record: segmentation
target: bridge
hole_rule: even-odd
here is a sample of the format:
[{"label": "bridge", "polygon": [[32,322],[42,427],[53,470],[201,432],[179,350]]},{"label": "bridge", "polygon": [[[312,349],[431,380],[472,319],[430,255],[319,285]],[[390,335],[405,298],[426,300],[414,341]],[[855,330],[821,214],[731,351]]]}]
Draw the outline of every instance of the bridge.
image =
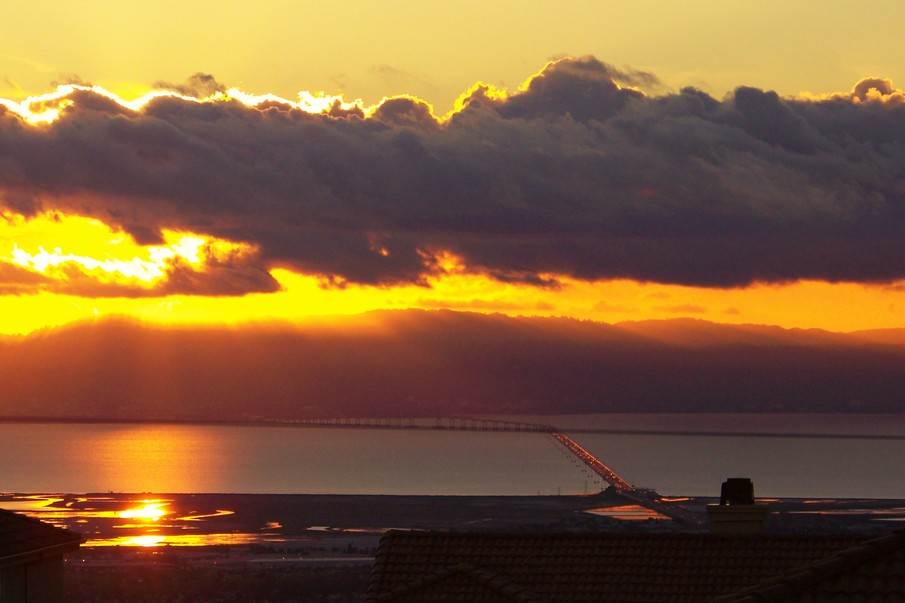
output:
[{"label": "bridge", "polygon": [[611,486],[617,494],[643,507],[690,526],[700,527],[705,524],[704,517],[674,503],[665,501],[655,490],[636,488],[571,438],[563,433],[553,430],[548,433],[561,444],[571,453],[585,464]]},{"label": "bridge", "polygon": [[623,496],[636,491],[635,487],[630,484],[611,469],[572,439],[563,433],[554,430],[549,434],[567,449],[571,453],[584,463],[595,473],[614,488],[617,493]]},{"label": "bridge", "polygon": [[617,494],[643,507],[690,526],[702,526],[706,522],[702,516],[676,504],[666,501],[654,490],[635,487],[570,437],[551,425],[478,417],[454,416],[450,417],[438,417],[432,420],[408,418],[326,418],[281,422],[307,426],[402,429],[434,429],[443,430],[545,433],[550,435],[571,454],[612,487]]},{"label": "bridge", "polygon": [[335,417],[279,421],[280,424],[286,424],[322,427],[338,427],[408,429],[434,429],[468,431],[488,431],[533,432],[547,433],[556,428],[545,425],[489,418],[460,416],[437,417],[432,420],[418,419],[411,417],[404,418],[396,417],[369,418],[357,417]]}]

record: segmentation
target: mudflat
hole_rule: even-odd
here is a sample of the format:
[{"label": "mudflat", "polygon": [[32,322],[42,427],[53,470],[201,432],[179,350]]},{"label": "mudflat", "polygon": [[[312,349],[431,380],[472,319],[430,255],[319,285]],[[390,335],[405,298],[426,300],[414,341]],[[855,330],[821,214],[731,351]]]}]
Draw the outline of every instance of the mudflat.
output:
[{"label": "mudflat", "polygon": [[36,495],[0,497],[0,506],[11,505],[33,516],[83,534],[88,545],[119,544],[246,544],[295,541],[340,534],[379,534],[389,529],[476,529],[525,530],[576,527],[576,522],[596,520],[585,510],[626,504],[620,496],[608,493],[580,496],[441,496],[226,494],[132,494],[98,493],[93,494]]},{"label": "mudflat", "polygon": [[[0,495],[0,507],[13,503],[32,507],[30,513],[83,533],[90,544],[65,559],[67,602],[76,603],[99,601],[303,601],[339,603],[363,601],[380,536],[388,529],[532,531],[667,531],[688,529],[632,504],[612,492],[583,496],[426,496],[186,494]],[[872,532],[894,529],[905,521],[905,500],[780,500],[770,499],[769,530],[776,531]],[[673,501],[701,514],[716,498],[682,498]],[[144,546],[96,546],[103,543]]]},{"label": "mudflat", "polygon": [[[122,545],[162,546],[171,545],[256,545],[306,548],[319,541],[344,539],[362,550],[374,547],[379,536],[388,529],[531,531],[669,531],[690,529],[634,504],[611,491],[588,495],[532,496],[455,496],[228,494],[128,494],[110,493],[82,494],[0,495],[0,507],[15,510],[82,534],[87,546]],[[871,532],[892,529],[905,523],[905,500],[835,499],[809,500],[795,499],[763,499],[771,507],[767,528],[771,531]],[[706,505],[716,502],[712,497],[668,499],[704,517]]]}]

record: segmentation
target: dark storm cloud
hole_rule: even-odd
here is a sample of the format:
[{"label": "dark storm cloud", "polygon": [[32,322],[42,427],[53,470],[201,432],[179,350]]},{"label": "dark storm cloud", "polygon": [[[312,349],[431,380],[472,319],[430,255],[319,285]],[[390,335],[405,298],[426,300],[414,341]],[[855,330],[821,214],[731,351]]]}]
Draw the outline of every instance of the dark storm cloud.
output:
[{"label": "dark storm cloud", "polygon": [[[161,228],[186,230],[258,245],[262,267],[280,266],[319,274],[337,284],[415,282],[440,269],[436,254],[447,251],[463,258],[469,268],[502,279],[555,287],[547,275],[560,274],[583,279],[624,278],[708,286],[729,286],[800,279],[882,282],[905,278],[905,101],[886,79],[863,80],[852,93],[819,100],[789,100],[768,91],[742,87],[721,101],[693,88],[651,98],[629,86],[655,83],[650,74],[615,69],[590,57],[553,62],[521,91],[499,100],[487,87],[473,89],[464,109],[445,122],[438,121],[423,102],[405,96],[388,100],[370,116],[336,105],[329,115],[311,115],[276,102],[252,108],[235,101],[205,103],[162,97],[135,113],[83,90],[61,119],[46,127],[28,127],[9,111],[0,111],[0,200],[64,211],[94,216],[123,228],[142,242],[159,242]],[[223,87],[203,77],[189,93],[204,95],[202,84]]]},{"label": "dark storm cloud", "polygon": [[149,295],[196,294],[214,296],[235,296],[253,292],[270,293],[280,290],[278,282],[262,267],[246,261],[235,258],[221,259],[208,259],[203,269],[199,270],[176,258],[167,265],[167,277],[158,290],[154,291]]},{"label": "dark storm cloud", "polygon": [[374,113],[373,117],[389,125],[402,126],[408,126],[420,129],[435,130],[439,128],[439,124],[427,104],[420,100],[406,97],[395,97],[381,103]]},{"label": "dark storm cloud", "polygon": [[[504,101],[491,102],[500,116],[507,118],[550,118],[566,114],[580,121],[592,119],[604,120],[621,111],[630,100],[643,98],[643,94],[632,88],[622,88],[619,83],[634,83],[643,78],[639,76],[642,72],[626,73],[589,57],[579,59],[568,59],[553,64],[531,79],[524,93],[511,96]],[[479,89],[476,96],[466,102],[479,101],[481,105],[486,105],[486,98],[480,98],[483,91]]]}]

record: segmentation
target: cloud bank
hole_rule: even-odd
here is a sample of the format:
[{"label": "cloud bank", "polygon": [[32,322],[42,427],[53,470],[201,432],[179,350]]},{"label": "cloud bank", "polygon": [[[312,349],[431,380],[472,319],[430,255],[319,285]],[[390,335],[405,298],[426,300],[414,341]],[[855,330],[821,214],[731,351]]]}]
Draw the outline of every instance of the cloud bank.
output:
[{"label": "cloud bank", "polygon": [[[438,258],[453,253],[470,270],[504,280],[554,287],[557,275],[589,280],[619,278],[713,287],[805,279],[886,283],[905,277],[905,94],[885,79],[871,78],[858,82],[850,93],[812,99],[786,99],[767,91],[742,86],[721,100],[693,88],[649,97],[636,88],[656,89],[657,78],[644,72],[616,69],[588,56],[550,63],[516,92],[503,93],[480,83],[460,99],[457,112],[439,120],[425,102],[404,95],[386,100],[372,111],[335,102],[322,113],[308,113],[275,98],[252,106],[223,96],[224,85],[200,73],[184,85],[158,84],[188,97],[159,97],[134,110],[88,89],[73,89],[58,120],[34,127],[0,104],[0,205],[21,213],[55,210],[94,217],[128,232],[140,243],[160,243],[162,229],[189,231],[256,246],[248,266],[230,265],[227,292],[275,289],[261,271],[278,266],[321,276],[334,283],[423,283],[427,275],[443,271]],[[177,285],[180,291],[193,290],[189,277]],[[200,102],[194,98],[217,93],[219,99]]]}]

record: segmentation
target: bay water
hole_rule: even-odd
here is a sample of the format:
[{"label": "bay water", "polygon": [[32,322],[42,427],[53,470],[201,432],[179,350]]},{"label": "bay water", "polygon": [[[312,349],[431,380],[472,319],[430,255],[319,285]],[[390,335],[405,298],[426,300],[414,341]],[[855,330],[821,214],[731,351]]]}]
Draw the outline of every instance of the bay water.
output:
[{"label": "bay water", "polygon": [[[0,493],[152,492],[157,493],[524,495],[588,493],[606,486],[546,433],[401,429],[164,424],[30,423],[0,423]],[[720,483],[728,477],[752,477],[758,497],[831,498],[905,498],[905,415],[605,415],[522,417],[515,419],[558,426],[629,482],[668,495],[718,496]]]}]

